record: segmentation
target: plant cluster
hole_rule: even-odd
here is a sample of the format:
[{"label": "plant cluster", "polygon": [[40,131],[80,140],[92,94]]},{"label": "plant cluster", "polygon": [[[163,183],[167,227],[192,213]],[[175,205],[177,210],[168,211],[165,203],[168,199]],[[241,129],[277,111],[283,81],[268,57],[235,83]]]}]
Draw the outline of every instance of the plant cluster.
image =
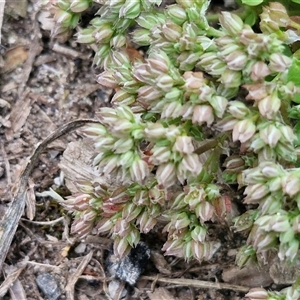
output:
[{"label": "plant cluster", "polygon": [[[271,2],[261,8],[257,31],[245,14],[222,12],[219,17],[219,26],[212,26],[209,21],[209,1],[195,0],[177,0],[175,4],[160,8],[162,0],[99,0],[94,3],[89,0],[58,0],[50,3],[55,25],[52,34],[66,38],[77,25],[81,15],[96,5],[99,9],[86,28],[78,28],[77,42],[96,45],[94,64],[104,69],[97,79],[100,84],[115,90],[111,107],[100,109],[101,125],[92,124],[84,129],[85,136],[93,141],[96,154],[92,163],[107,182],[96,179],[92,182],[77,182],[78,193],[59,201],[68,210],[74,213],[72,232],[84,236],[96,229],[98,233],[110,235],[114,240],[114,253],[121,257],[139,242],[141,233],[148,234],[158,223],[163,224],[167,239],[162,249],[166,254],[188,259],[209,260],[221,244],[206,234],[210,223],[223,220],[229,213],[224,183],[245,187],[244,202],[248,210],[234,220],[234,230],[248,233],[247,244],[238,252],[237,261],[241,267],[252,260],[256,254],[276,249],[281,260],[294,261],[297,257],[300,238],[300,171],[299,167],[300,71],[299,51],[297,47],[300,25],[295,18],[290,16],[285,6],[277,2]],[[284,299],[262,290],[253,290],[247,295],[251,299]],[[282,293],[292,300],[299,291],[299,284]],[[220,155],[227,155],[224,165],[220,166]]]}]

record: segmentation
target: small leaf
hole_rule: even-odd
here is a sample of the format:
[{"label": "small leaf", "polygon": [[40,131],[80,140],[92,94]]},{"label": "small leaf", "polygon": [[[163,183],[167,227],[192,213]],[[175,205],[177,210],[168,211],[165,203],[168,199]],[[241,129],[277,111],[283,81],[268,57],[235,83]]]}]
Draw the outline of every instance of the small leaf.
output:
[{"label": "small leaf", "polygon": [[300,86],[300,78],[299,73],[300,75],[300,60],[296,59],[294,59],[293,62],[288,71],[287,80],[287,81],[291,81],[295,83],[298,86]]},{"label": "small leaf", "polygon": [[263,0],[242,0],[242,3],[250,6],[255,6],[259,5],[263,3]]}]

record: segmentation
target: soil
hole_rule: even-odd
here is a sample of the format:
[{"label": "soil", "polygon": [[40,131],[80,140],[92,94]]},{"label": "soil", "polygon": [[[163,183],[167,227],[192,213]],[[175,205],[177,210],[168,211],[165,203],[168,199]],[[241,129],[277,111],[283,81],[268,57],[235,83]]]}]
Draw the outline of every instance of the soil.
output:
[{"label": "soil", "polygon": [[[38,13],[39,5],[35,2],[28,3],[24,0],[8,3],[2,27],[1,50],[0,119],[0,215],[2,219],[14,196],[20,175],[28,159],[38,144],[56,129],[70,121],[87,118],[95,118],[100,106],[109,106],[109,101],[112,91],[101,87],[96,81],[96,76],[100,71],[92,65],[93,51],[85,46],[78,44],[74,38],[64,43],[51,38],[49,31],[45,30],[45,18]],[[27,194],[26,207],[11,245],[0,278],[0,299],[76,299],[80,300],[93,299],[118,299],[109,295],[108,286],[111,279],[106,270],[104,261],[110,248],[111,240],[95,236],[80,240],[69,234],[71,216],[67,214],[53,199],[35,195],[52,187],[63,195],[68,195],[69,191],[64,185],[61,171],[58,165],[68,144],[83,139],[78,132],[73,132],[53,142],[41,155],[30,177]],[[274,275],[270,277],[269,266],[263,266],[259,269],[255,266],[242,270],[235,267],[235,257],[237,250],[245,241],[245,237],[232,232],[228,223],[211,227],[211,235],[219,239],[222,246],[210,262],[185,261],[171,257],[163,257],[161,250],[163,243],[163,237],[157,238],[158,230],[143,238],[151,250],[151,258],[142,276],[134,287],[124,287],[128,292],[127,299],[186,299],[208,300],[243,299],[248,289],[257,286],[276,288],[281,284],[287,284]],[[46,296],[42,288],[53,283],[58,285],[59,298]],[[45,282],[38,285],[40,275],[51,274]]]}]

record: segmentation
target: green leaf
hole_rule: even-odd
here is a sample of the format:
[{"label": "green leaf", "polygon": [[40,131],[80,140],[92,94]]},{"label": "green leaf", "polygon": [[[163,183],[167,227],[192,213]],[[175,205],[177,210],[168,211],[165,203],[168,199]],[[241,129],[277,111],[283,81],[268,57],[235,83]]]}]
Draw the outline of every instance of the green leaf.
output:
[{"label": "green leaf", "polygon": [[294,94],[293,102],[300,104],[300,94],[298,93],[296,94]]},{"label": "green leaf", "polygon": [[[293,59],[293,62],[288,71],[287,79],[288,83],[290,81],[294,82],[297,86],[300,86],[300,75],[299,77],[300,71],[300,60],[296,59]],[[297,100],[296,102],[298,103]]]},{"label": "green leaf", "polygon": [[300,4],[300,0],[292,0],[292,2],[299,4]]},{"label": "green leaf", "polygon": [[242,3],[250,6],[255,6],[259,5],[263,3],[263,0],[242,0]]},{"label": "green leaf", "polygon": [[300,121],[300,105],[295,105],[297,106],[293,106],[290,110],[289,108],[288,115],[289,117],[295,119],[299,119]]},{"label": "green leaf", "polygon": [[296,147],[300,145],[300,121],[298,122],[297,123],[294,128],[294,132],[296,136],[297,139],[294,144],[295,144]]}]

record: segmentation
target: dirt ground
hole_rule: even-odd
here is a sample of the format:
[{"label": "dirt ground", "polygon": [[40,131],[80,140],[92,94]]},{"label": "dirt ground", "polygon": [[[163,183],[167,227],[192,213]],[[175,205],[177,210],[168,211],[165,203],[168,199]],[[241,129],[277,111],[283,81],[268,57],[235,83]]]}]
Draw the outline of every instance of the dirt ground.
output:
[{"label": "dirt ground", "polygon": [[[14,196],[20,174],[25,164],[37,145],[47,136],[60,126],[70,121],[85,118],[95,118],[99,107],[109,105],[110,90],[103,89],[95,80],[96,74],[101,73],[92,64],[92,50],[79,44],[73,39],[63,44],[53,39],[40,21],[45,19],[38,12],[38,3],[22,1],[8,2],[3,22],[0,53],[2,57],[1,65],[0,102],[0,216],[3,216]],[[6,258],[4,267],[0,276],[0,299],[76,299],[80,300],[93,299],[117,299],[117,296],[109,296],[108,286],[111,279],[107,273],[104,261],[110,247],[110,240],[98,237],[90,237],[81,241],[69,235],[70,216],[51,198],[36,196],[34,192],[42,192],[52,187],[63,195],[68,195],[68,191],[64,185],[58,164],[69,142],[81,140],[79,132],[73,132],[54,142],[42,154],[30,177],[27,196],[26,208]],[[134,287],[125,287],[128,292],[127,299],[165,299],[206,300],[243,299],[249,287],[262,286],[274,288],[288,284],[288,280],[282,280],[270,271],[270,266],[264,266],[259,269],[255,266],[242,270],[237,269],[234,264],[236,251],[245,241],[245,237],[233,233],[227,225],[215,225],[210,233],[219,239],[222,245],[212,261],[200,263],[193,261],[188,262],[172,257],[163,257],[161,250],[164,238],[157,238],[158,230],[143,238],[152,252],[151,258],[143,275]],[[56,283],[58,296],[46,297],[43,287]],[[39,282],[44,275],[45,281]]]}]

